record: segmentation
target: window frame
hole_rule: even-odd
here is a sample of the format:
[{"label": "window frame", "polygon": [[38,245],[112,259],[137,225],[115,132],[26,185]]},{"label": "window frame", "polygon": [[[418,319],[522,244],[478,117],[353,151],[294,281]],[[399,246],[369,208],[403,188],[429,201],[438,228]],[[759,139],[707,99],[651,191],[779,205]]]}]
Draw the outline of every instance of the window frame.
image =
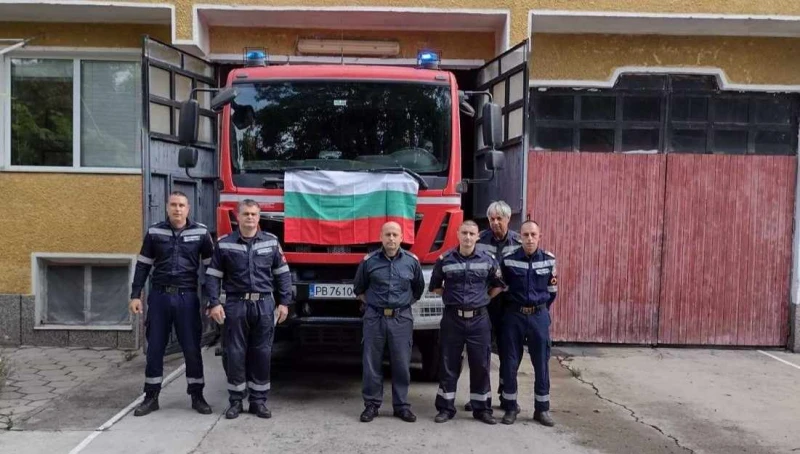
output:
[{"label": "window frame", "polygon": [[[81,109],[80,100],[82,78],[81,61],[113,61],[137,63],[141,73],[141,49],[90,49],[56,48],[30,49],[22,48],[0,56],[0,171],[13,172],[113,174],[134,175],[141,175],[141,167],[101,167],[81,166]],[[11,76],[11,59],[21,59],[32,58],[39,59],[70,60],[73,64],[73,89],[72,124],[73,131],[72,166],[59,166],[11,165],[11,158]],[[145,101],[140,94],[140,108],[144,108]],[[138,152],[142,152],[141,143]],[[137,88],[141,92],[141,86]]]},{"label": "window frame", "polygon": [[[34,322],[33,326],[35,330],[84,330],[107,331],[133,331],[133,317],[129,315],[128,324],[108,325],[84,324],[66,324],[44,323],[42,321],[47,309],[46,291],[47,287],[47,267],[52,264],[82,266],[96,266],[107,265],[126,266],[128,270],[128,277],[125,290],[129,290],[135,270],[136,255],[124,254],[105,254],[99,253],[95,254],[67,253],[31,253],[31,292],[35,297]],[[91,294],[85,294],[84,312]]]},{"label": "window frame", "polygon": [[[532,151],[589,152],[581,149],[580,142],[581,131],[587,129],[614,130],[614,150],[601,152],[626,154],[637,153],[642,151],[623,151],[622,136],[624,131],[634,129],[659,130],[657,153],[694,154],[723,154],[757,156],[797,156],[800,145],[797,135],[800,128],[800,95],[796,92],[771,92],[736,90],[727,90],[722,87],[704,87],[682,88],[672,86],[677,79],[696,76],[701,84],[704,75],[682,74],[654,74],[627,73],[622,76],[632,78],[626,83],[621,79],[615,87],[603,88],[551,87],[531,87],[530,124]],[[632,97],[654,97],[660,100],[660,120],[648,122],[625,120],[623,114],[624,99]],[[538,119],[535,114],[540,96],[560,96],[572,98],[572,119]],[[756,107],[760,101],[775,99],[776,95],[790,97],[789,123],[769,123],[757,120]],[[616,116],[614,120],[581,120],[582,97],[611,97],[616,99]],[[761,132],[788,133],[793,139],[794,153],[756,153],[756,136]],[[705,98],[707,113],[705,120],[674,120],[672,111],[673,99],[682,98]],[[719,99],[733,99],[746,100],[748,105],[748,118],[746,122],[722,122],[716,119],[714,105]],[[552,128],[571,129],[572,144],[571,149],[555,150],[536,148],[538,133],[542,128]],[[694,153],[670,150],[674,129],[681,130],[702,130],[706,134],[704,148]],[[715,132],[722,130],[744,131],[748,136],[745,153],[735,153],[724,151],[714,151]],[[637,78],[653,79],[645,81],[640,88],[629,85]],[[661,88],[655,85],[661,83]]]}]

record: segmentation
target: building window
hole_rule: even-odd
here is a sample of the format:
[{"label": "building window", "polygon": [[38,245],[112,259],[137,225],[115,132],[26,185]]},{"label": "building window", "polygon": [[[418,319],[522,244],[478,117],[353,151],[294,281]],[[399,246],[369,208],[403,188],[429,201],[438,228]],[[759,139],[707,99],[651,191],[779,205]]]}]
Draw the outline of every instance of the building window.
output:
[{"label": "building window", "polygon": [[10,62],[10,166],[70,168],[140,168],[141,162],[140,126],[141,122],[141,91],[139,63],[128,61],[105,61],[86,59],[12,58]]},{"label": "building window", "polygon": [[798,117],[798,95],[785,93],[732,92],[720,90],[714,77],[681,75],[629,75],[621,77],[613,89],[533,89],[532,94],[531,130],[534,149],[554,151],[607,152],[758,154],[767,155],[795,155],[797,147]]},{"label": "building window", "polygon": [[109,327],[130,326],[130,318],[127,307],[133,264],[133,259],[126,256],[117,258],[113,256],[103,257],[70,256],[37,254],[35,276],[37,276],[36,292],[37,310],[37,325],[44,326],[62,325],[66,326]]}]

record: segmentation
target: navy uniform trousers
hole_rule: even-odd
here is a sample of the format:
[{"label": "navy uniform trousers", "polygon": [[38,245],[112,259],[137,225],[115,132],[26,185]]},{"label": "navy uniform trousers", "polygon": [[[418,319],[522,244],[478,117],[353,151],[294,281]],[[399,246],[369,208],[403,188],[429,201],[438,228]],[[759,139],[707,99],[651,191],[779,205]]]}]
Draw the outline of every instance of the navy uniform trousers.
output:
[{"label": "navy uniform trousers", "polygon": [[185,359],[187,383],[187,393],[202,392],[204,386],[203,365],[201,351],[202,324],[198,294],[194,291],[185,290],[168,293],[154,286],[148,297],[145,330],[147,345],[144,392],[160,391],[163,380],[163,364],[166,347],[174,324],[177,338]]},{"label": "navy uniform trousers", "polygon": [[456,412],[454,402],[457,389],[457,382],[460,374],[462,361],[462,353],[466,343],[466,348],[470,374],[470,401],[473,413],[491,412],[491,396],[490,373],[492,325],[485,307],[480,309],[481,313],[470,318],[464,318],[459,316],[455,308],[445,307],[440,326],[440,342],[442,371],[440,385],[435,402],[438,411],[444,411],[453,416]]},{"label": "navy uniform trousers", "polygon": [[267,295],[254,301],[237,297],[228,297],[224,305],[225,319],[224,326],[226,354],[225,358],[230,402],[243,400],[247,394],[251,403],[266,403],[271,386],[270,381],[271,354],[274,335],[274,318],[275,302],[271,296]]},{"label": "navy uniform trousers", "polygon": [[504,340],[506,357],[501,370],[504,386],[501,396],[501,408],[507,411],[515,409],[517,404],[517,392],[518,388],[517,377],[518,370],[523,354],[523,346],[527,345],[534,369],[535,374],[534,389],[534,411],[549,411],[549,391],[550,387],[548,363],[550,356],[550,340],[549,329],[551,321],[549,311],[544,309],[528,315],[521,313],[518,308],[512,305],[507,309],[503,321],[503,330],[502,335]]},{"label": "navy uniform trousers", "polygon": [[413,319],[412,310],[410,306],[395,310],[393,315],[384,315],[384,310],[367,304],[363,318],[363,346],[362,361],[363,365],[362,392],[365,405],[380,408],[383,398],[383,381],[382,364],[384,349],[387,343],[389,348],[392,380],[392,403],[395,411],[411,408],[408,402],[408,391],[410,383],[410,364],[413,340]]}]

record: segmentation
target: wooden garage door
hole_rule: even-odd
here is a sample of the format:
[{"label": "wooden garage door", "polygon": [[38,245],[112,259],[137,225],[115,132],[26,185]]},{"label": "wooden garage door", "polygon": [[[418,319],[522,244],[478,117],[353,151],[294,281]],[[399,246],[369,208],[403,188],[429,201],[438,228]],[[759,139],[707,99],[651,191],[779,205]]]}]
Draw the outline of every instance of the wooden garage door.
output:
[{"label": "wooden garage door", "polygon": [[787,344],[788,314],[796,156],[678,155],[637,155],[543,152],[529,153],[528,215],[543,226],[542,247],[555,253],[558,261],[560,294],[553,308],[552,336],[555,341],[648,344],[778,346]]},{"label": "wooden garage door", "polygon": [[667,169],[664,238],[664,258],[662,268],[658,342],[662,344],[681,344],[771,346],[785,345],[787,340],[792,231],[796,157],[775,156],[691,155],[667,155]]},{"label": "wooden garage door", "polygon": [[543,247],[555,253],[558,265],[560,293],[553,307],[552,337],[557,341],[617,343],[655,343],[657,338],[659,286],[661,275],[661,255],[665,168],[663,155],[637,155],[542,152],[531,152],[529,156],[528,213],[543,229]]}]

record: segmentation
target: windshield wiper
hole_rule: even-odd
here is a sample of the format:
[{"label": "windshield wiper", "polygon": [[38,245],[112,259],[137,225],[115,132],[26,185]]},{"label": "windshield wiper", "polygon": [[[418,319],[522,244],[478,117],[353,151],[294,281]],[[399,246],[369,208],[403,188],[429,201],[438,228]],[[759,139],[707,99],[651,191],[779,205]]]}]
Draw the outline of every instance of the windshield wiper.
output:
[{"label": "windshield wiper", "polygon": [[266,177],[262,179],[262,185],[268,185],[283,181],[284,177],[286,171],[297,170],[322,170],[316,166],[300,166],[296,167],[289,167],[278,169],[253,169],[254,173],[259,173],[278,174],[273,177]]},{"label": "windshield wiper", "polygon": [[371,172],[402,172],[406,173],[411,176],[416,180],[417,180],[421,189],[428,189],[428,185],[422,176],[412,170],[408,169],[404,167],[385,167],[383,168],[374,168],[366,169],[366,171]]}]

